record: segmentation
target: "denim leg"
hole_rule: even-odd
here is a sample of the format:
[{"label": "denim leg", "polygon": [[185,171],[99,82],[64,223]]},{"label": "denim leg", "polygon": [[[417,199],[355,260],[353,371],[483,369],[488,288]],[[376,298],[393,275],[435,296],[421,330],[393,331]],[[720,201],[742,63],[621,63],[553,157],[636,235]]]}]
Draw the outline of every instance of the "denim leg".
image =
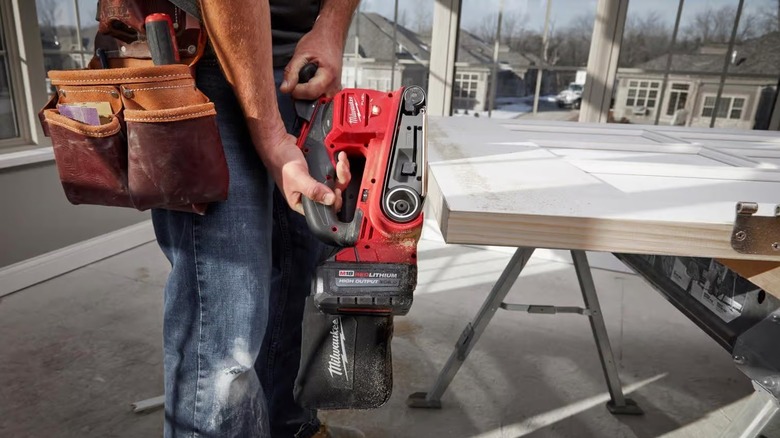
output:
[{"label": "denim leg", "polygon": [[[293,396],[294,383],[299,365],[301,342],[301,325],[305,300],[311,291],[311,282],[316,266],[325,247],[309,230],[304,217],[289,208],[278,188],[274,194],[274,213],[271,290],[269,305],[270,313],[267,333],[256,366],[268,401],[271,431],[273,438],[310,437],[320,427],[316,411],[302,408],[295,403]],[[278,98],[280,111],[289,133],[297,134],[295,123],[296,118],[292,101],[289,96],[279,94]],[[277,83],[282,80],[282,71],[276,71]]]},{"label": "denim leg", "polygon": [[165,437],[267,437],[270,433],[264,392],[253,366],[259,353],[268,322],[271,257],[272,203],[273,184],[255,151],[237,101],[215,62],[202,61],[198,68],[197,76],[198,86],[216,105],[220,132],[230,172],[229,199],[212,205],[205,216],[165,210],[154,210],[152,216],[158,243],[173,267],[165,289],[164,310]]}]

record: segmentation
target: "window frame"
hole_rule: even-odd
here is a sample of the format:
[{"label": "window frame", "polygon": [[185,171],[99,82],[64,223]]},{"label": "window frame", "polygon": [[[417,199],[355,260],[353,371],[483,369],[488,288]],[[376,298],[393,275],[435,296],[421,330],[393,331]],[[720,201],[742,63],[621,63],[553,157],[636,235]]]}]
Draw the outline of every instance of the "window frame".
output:
[{"label": "window frame", "polygon": [[51,146],[49,139],[44,136],[38,117],[38,110],[44,106],[48,100],[46,89],[45,73],[35,1],[23,0],[0,0],[0,11],[2,11],[2,31],[6,46],[6,51],[9,67],[10,88],[13,96],[12,104],[16,112],[18,131],[18,137],[0,140],[0,168],[54,159],[52,154],[34,151],[27,157],[23,151]]},{"label": "window frame", "polygon": [[[744,113],[749,96],[736,94],[734,95],[722,95],[720,104],[718,106],[718,110],[724,112],[725,116],[720,116],[716,114],[716,119],[729,120],[743,120]],[[706,104],[707,99],[710,98],[717,100],[717,94],[708,93],[702,95],[700,117],[708,118],[712,118],[712,113],[705,114],[705,110],[709,109],[714,111],[715,107],[715,104],[711,105]],[[734,104],[737,100],[741,100],[743,104],[738,108],[734,108]],[[739,111],[739,117],[732,117],[734,109]],[[728,105],[723,105],[727,102],[728,100]]]},{"label": "window frame", "polygon": [[[625,106],[628,108],[644,108],[648,110],[656,110],[659,101],[661,88],[661,81],[652,79],[629,78],[626,90]],[[655,97],[651,97],[650,93],[654,91],[656,93]],[[637,104],[640,100],[645,103],[642,105]],[[652,100],[654,104],[651,106],[647,104]],[[642,91],[645,91],[644,96],[640,96]],[[633,90],[634,92],[633,96],[631,95]],[[628,101],[632,101],[631,105]]]},{"label": "window frame", "polygon": [[8,26],[5,25],[7,13],[4,8],[0,7],[0,34],[0,58],[3,62],[0,62],[0,68],[4,69],[9,93],[11,116],[12,116],[14,136],[9,138],[0,140],[15,140],[21,136],[21,131],[19,119],[19,112],[16,104],[17,98],[17,92],[14,86],[15,81],[12,70],[14,70],[12,66],[11,57],[7,33]]},{"label": "window frame", "polygon": [[[476,94],[479,87],[479,74],[471,72],[456,72],[455,77],[455,85],[457,92],[455,97],[461,99],[476,99]],[[474,96],[470,96],[473,91]]]}]

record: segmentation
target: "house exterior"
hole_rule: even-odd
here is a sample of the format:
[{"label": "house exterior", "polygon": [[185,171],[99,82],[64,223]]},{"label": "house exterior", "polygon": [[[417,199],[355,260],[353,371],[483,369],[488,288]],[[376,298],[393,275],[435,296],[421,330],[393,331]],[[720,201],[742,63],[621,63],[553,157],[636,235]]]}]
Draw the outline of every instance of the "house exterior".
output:
[{"label": "house exterior", "polygon": [[709,127],[713,112],[717,112],[715,126],[723,128],[750,129],[766,129],[780,74],[780,54],[776,51],[780,41],[780,33],[773,32],[735,47],[717,110],[715,105],[725,58],[728,50],[727,46],[714,46],[704,47],[694,54],[674,54],[665,91],[663,85],[667,56],[657,58],[632,69],[618,69],[613,111],[613,118],[617,120],[626,119],[631,123],[644,124],[654,124],[659,111],[658,124],[700,127]]},{"label": "house exterior", "polygon": [[[413,84],[428,88],[428,65],[430,57],[430,38],[418,34],[400,25],[396,26],[397,48],[393,42],[393,22],[376,13],[359,13],[352,21],[345,48],[342,72],[342,82],[345,87],[371,88],[386,91]],[[493,46],[461,29],[454,76],[453,110],[481,111],[487,110],[493,61]],[[497,74],[497,97],[508,96],[517,97],[526,95],[526,82],[525,77],[532,62],[529,58],[501,46],[499,50],[499,68]],[[393,55],[394,51],[397,59],[393,75]]]}]

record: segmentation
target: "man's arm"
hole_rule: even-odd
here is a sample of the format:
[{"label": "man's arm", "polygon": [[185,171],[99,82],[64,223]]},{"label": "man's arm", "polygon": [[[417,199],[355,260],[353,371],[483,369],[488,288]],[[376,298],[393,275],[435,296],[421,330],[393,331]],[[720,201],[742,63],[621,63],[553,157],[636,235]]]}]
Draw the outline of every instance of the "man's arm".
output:
[{"label": "man's arm", "polygon": [[273,71],[270,13],[268,0],[200,0],[203,21],[223,70],[235,93],[243,110],[255,148],[292,208],[303,214],[300,199],[302,195],[327,205],[334,204],[336,195],[323,184],[316,182],[309,174],[303,154],[296,145],[296,138],[287,133],[278,109]]},{"label": "man's arm", "polygon": [[[331,98],[341,87],[341,74],[344,48],[353,14],[360,0],[323,0],[320,14],[311,31],[306,34],[298,43],[293,57],[285,69],[285,79],[280,88],[283,93],[292,93],[293,97],[301,99],[315,99],[325,95]],[[310,62],[316,63],[319,67],[316,76],[305,84],[298,84],[298,72],[303,66]]]}]

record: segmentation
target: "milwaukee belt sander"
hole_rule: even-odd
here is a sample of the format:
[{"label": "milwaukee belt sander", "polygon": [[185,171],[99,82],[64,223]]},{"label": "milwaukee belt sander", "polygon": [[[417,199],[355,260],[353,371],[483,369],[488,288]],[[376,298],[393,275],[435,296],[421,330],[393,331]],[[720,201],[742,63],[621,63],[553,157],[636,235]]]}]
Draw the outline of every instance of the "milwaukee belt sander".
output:
[{"label": "milwaukee belt sander", "polygon": [[[409,310],[417,280],[417,245],[423,225],[422,207],[425,194],[425,93],[419,86],[408,86],[389,93],[366,89],[343,89],[331,99],[321,99],[314,102],[296,102],[296,110],[303,123],[298,140],[313,178],[333,188],[336,181],[335,162],[340,151],[349,157],[352,179],[343,194],[344,203],[340,212],[305,198],[303,204],[308,226],[318,238],[334,247],[334,254],[318,266],[304,315],[301,362],[295,388],[296,401],[303,406],[318,409],[365,409],[381,406],[389,398],[392,387],[392,363],[390,346],[394,315],[405,315]],[[306,82],[316,72],[316,66],[309,64],[301,71],[301,82]]]}]

